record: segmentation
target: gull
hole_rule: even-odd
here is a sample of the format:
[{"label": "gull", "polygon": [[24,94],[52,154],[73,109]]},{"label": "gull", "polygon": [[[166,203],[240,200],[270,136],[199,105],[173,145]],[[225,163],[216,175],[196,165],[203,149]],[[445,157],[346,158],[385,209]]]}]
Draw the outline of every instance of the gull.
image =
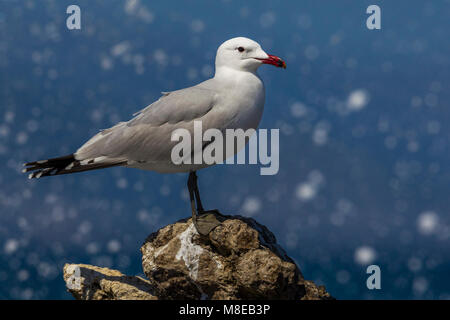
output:
[{"label": "gull", "polygon": [[29,179],[66,174],[119,166],[155,171],[161,173],[171,173],[184,172],[189,173],[187,184],[190,197],[192,220],[199,235],[206,235],[220,223],[217,210],[204,211],[198,187],[196,171],[210,165],[203,163],[199,164],[191,163],[176,164],[172,161],[171,152],[176,143],[171,138],[173,132],[178,129],[186,129],[193,135],[195,121],[201,121],[204,130],[214,128],[224,132],[228,129],[256,129],[262,116],[265,99],[265,91],[263,83],[256,70],[263,64],[269,64],[286,69],[286,64],[281,58],[266,53],[256,41],[243,37],[237,37],[226,41],[219,46],[215,60],[215,76],[192,87],[169,92],[163,92],[159,99],[140,111],[134,114],[132,119],[126,122],[120,122],[110,128],[101,131],[90,139],[72,154],[49,159],[25,163],[23,172],[29,172]]}]

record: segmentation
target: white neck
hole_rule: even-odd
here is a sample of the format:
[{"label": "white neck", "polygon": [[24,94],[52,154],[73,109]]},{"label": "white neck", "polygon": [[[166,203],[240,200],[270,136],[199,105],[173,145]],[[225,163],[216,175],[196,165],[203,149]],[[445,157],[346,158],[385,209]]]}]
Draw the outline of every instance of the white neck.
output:
[{"label": "white neck", "polygon": [[241,77],[247,75],[251,75],[255,76],[259,78],[258,74],[257,73],[257,67],[253,70],[242,70],[236,69],[226,66],[219,66],[221,67],[216,67],[214,78],[219,79],[233,79],[237,77]]}]

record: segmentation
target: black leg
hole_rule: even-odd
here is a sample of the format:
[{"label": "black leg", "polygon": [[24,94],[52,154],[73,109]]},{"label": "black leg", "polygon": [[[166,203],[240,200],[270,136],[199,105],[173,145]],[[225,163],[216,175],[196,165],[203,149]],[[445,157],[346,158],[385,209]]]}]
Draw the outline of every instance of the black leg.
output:
[{"label": "black leg", "polygon": [[193,223],[195,227],[199,234],[204,235],[208,235],[214,228],[220,224],[220,222],[215,215],[220,214],[217,210],[205,211],[203,208],[201,201],[197,183],[197,177],[195,171],[189,172],[188,182],[187,182],[190,198],[191,207],[192,213],[192,217]]},{"label": "black leg", "polygon": [[197,209],[200,214],[204,212],[204,210],[200,197],[197,180],[198,179],[195,171],[193,171],[192,174],[193,174],[194,192],[195,197],[197,205]]},{"label": "black leg", "polygon": [[194,189],[195,191],[194,182],[194,178],[195,172],[190,172],[189,175],[187,184],[190,197],[191,208],[192,214],[192,219],[195,226],[197,227],[197,223],[196,221],[197,215],[195,202],[194,195]]}]

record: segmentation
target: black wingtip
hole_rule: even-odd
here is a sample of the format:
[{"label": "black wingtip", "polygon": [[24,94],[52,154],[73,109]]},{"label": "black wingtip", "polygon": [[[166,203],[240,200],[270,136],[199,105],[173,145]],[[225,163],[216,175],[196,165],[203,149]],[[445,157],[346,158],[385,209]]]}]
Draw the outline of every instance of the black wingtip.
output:
[{"label": "black wingtip", "polygon": [[36,161],[32,162],[28,162],[23,165],[25,167],[21,172],[26,173],[32,171],[36,171],[29,174],[28,178],[30,179],[34,178],[38,178],[45,175],[48,175],[48,173],[55,169],[60,170],[64,168],[68,165],[75,160],[74,154],[66,155],[65,156]]}]

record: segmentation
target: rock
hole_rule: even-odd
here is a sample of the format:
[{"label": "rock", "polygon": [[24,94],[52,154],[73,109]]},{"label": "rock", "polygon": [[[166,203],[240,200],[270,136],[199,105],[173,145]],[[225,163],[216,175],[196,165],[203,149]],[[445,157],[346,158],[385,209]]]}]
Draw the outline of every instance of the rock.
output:
[{"label": "rock", "polygon": [[325,286],[317,286],[311,281],[305,280],[304,283],[306,291],[306,294],[300,299],[305,300],[334,300],[334,299],[326,290]]},{"label": "rock", "polygon": [[180,221],[176,223],[165,227],[150,235],[141,248],[143,268],[144,272],[155,289],[155,294],[162,299],[328,299],[332,297],[322,288],[318,288],[311,282],[305,281],[299,269],[278,244],[274,236],[269,230],[252,219],[239,216],[226,216],[224,221],[206,237],[200,236],[196,231],[190,219]]},{"label": "rock", "polygon": [[323,286],[317,287],[313,282],[305,280],[301,272],[295,263],[277,243],[275,237],[269,230],[252,219],[239,216],[221,216],[222,223],[207,236],[202,236],[197,233],[191,219],[184,219],[162,228],[148,237],[141,248],[143,270],[149,281],[138,277],[124,275],[119,271],[87,265],[66,264],[64,268],[64,279],[69,290],[76,299],[93,300],[112,299],[116,300],[125,299],[280,299],[310,300],[333,299]]},{"label": "rock", "polygon": [[153,288],[149,281],[139,277],[127,276],[118,271],[89,265],[79,264],[65,264],[63,274],[69,292],[78,300],[155,300],[158,298],[153,295]]}]

